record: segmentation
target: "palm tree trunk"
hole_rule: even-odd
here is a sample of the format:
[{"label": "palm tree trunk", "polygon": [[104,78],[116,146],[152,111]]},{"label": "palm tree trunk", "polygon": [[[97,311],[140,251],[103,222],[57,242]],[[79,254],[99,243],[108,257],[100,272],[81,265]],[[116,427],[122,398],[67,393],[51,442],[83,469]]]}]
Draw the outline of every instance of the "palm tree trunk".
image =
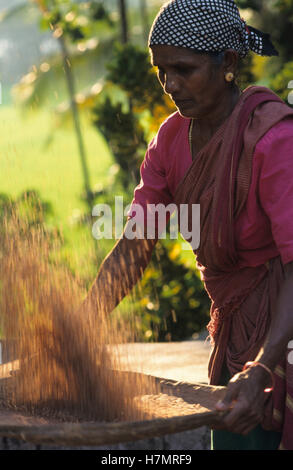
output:
[{"label": "palm tree trunk", "polygon": [[63,36],[58,38],[61,49],[63,62],[67,85],[68,90],[70,98],[70,103],[74,125],[78,146],[82,169],[84,182],[84,186],[86,195],[86,200],[89,207],[91,209],[92,196],[92,192],[90,188],[90,180],[88,168],[87,164],[86,153],[81,129],[78,109],[75,98],[75,89],[74,78],[70,63],[69,56],[66,45],[65,40]]},{"label": "palm tree trunk", "polygon": [[128,22],[127,15],[127,5],[126,0],[118,0],[119,4],[120,15],[121,25],[121,39],[123,44],[125,44],[128,42],[129,38]]},{"label": "palm tree trunk", "polygon": [[141,16],[143,31],[144,38],[146,43],[147,43],[149,34],[149,28],[150,30],[149,24],[146,0],[140,0],[140,8]]}]

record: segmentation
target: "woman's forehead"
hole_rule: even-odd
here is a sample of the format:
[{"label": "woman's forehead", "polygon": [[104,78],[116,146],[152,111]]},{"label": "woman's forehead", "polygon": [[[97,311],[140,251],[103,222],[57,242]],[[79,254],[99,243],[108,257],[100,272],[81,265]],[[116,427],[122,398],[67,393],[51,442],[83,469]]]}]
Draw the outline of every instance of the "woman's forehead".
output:
[{"label": "woman's forehead", "polygon": [[167,65],[172,65],[181,63],[184,64],[190,64],[201,63],[207,60],[207,54],[198,52],[187,48],[174,46],[164,45],[154,45],[150,47],[151,60],[153,65],[155,66],[163,63]]}]

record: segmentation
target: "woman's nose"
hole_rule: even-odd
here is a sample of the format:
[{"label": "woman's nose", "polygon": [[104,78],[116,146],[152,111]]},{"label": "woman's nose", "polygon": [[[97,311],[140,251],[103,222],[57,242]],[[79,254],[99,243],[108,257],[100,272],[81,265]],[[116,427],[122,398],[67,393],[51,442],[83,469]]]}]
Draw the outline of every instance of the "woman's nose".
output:
[{"label": "woman's nose", "polygon": [[165,81],[164,90],[166,94],[168,94],[172,95],[178,91],[179,89],[179,83],[178,78],[176,78],[175,74],[171,73],[166,73],[165,77]]}]

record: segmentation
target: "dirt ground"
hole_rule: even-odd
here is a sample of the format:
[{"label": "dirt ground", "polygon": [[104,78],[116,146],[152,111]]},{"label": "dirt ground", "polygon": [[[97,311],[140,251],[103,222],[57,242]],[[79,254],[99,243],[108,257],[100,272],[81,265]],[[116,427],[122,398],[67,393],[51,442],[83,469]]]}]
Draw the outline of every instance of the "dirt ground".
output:
[{"label": "dirt ground", "polygon": [[204,340],[195,340],[191,341],[162,343],[132,343],[125,345],[121,345],[114,347],[120,359],[120,365],[121,369],[144,373],[163,378],[194,383],[202,382],[208,383],[207,367],[211,348],[210,343]]}]

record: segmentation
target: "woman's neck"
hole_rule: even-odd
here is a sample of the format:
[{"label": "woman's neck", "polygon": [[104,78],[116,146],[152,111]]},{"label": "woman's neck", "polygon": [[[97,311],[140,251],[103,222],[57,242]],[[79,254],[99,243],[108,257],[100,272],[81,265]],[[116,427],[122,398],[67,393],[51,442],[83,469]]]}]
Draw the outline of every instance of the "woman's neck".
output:
[{"label": "woman's neck", "polygon": [[222,124],[229,116],[232,112],[241,94],[239,88],[235,85],[219,102],[210,114],[201,118],[195,119],[195,125],[196,133],[202,136],[211,137]]}]

